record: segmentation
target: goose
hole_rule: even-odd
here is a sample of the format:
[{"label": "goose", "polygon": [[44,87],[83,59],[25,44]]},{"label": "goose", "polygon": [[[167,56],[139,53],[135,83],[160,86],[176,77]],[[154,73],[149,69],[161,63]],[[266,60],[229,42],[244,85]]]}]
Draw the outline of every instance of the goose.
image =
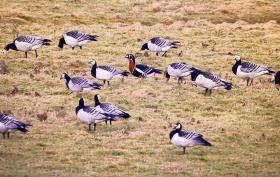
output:
[{"label": "goose", "polygon": [[97,41],[97,39],[95,39],[99,36],[95,35],[92,35],[88,34],[78,31],[69,31],[68,33],[67,31],[59,41],[58,47],[62,49],[64,45],[65,44],[70,46],[71,48],[72,46],[72,51],[75,47],[79,46],[81,50],[82,48],[82,46],[91,41]]},{"label": "goose", "polygon": [[91,81],[85,78],[81,77],[73,77],[71,78],[67,73],[63,73],[60,79],[63,79],[63,77],[66,81],[66,86],[70,91],[71,89],[70,95],[72,92],[76,92],[79,93],[85,91],[87,91],[95,89],[100,89],[102,85],[99,84]]},{"label": "goose", "polygon": [[246,79],[247,83],[247,86],[251,86],[253,82],[253,79],[258,76],[263,75],[270,75],[275,72],[270,70],[270,67],[247,62],[242,62],[240,56],[235,56],[236,63],[232,66],[232,70],[235,75],[241,78]]},{"label": "goose", "polygon": [[98,79],[103,80],[104,85],[106,82],[107,81],[108,86],[110,81],[111,80],[118,77],[123,76],[123,77],[128,76],[128,73],[130,72],[124,71],[123,71],[119,69],[109,66],[102,65],[98,66],[97,67],[97,63],[94,59],[90,59],[88,63],[92,65],[91,71],[91,75],[95,78]]},{"label": "goose", "polygon": [[175,41],[170,41],[170,40],[159,37],[155,37],[151,39],[148,42],[143,44],[141,48],[141,51],[148,50],[154,52],[156,52],[157,57],[160,51],[165,53],[161,56],[164,56],[169,49],[172,48],[178,48],[177,44],[181,42]]},{"label": "goose", "polygon": [[13,49],[12,50],[25,52],[25,58],[27,58],[27,52],[33,50],[35,51],[36,57],[36,58],[38,57],[37,50],[39,48],[43,45],[50,45],[51,40],[42,38],[41,37],[26,35],[22,36],[18,36],[12,43],[6,45],[3,50],[3,54],[6,55],[8,54],[9,49]]},{"label": "goose", "polygon": [[27,127],[29,126],[33,126],[31,124],[18,121],[14,118],[11,116],[6,115],[2,114],[0,114],[0,131],[3,135],[4,140],[7,133],[7,138],[9,138],[10,133],[14,131],[18,130],[24,133],[28,131]]},{"label": "goose", "polygon": [[75,110],[77,116],[80,120],[83,123],[88,124],[89,131],[91,131],[91,126],[93,123],[94,127],[94,132],[96,129],[96,123],[102,122],[105,121],[113,119],[112,118],[109,114],[103,113],[99,110],[98,111],[95,107],[89,106],[85,106],[84,99],[82,98],[80,98],[79,103]]},{"label": "goose", "polygon": [[185,154],[186,147],[199,146],[197,145],[206,146],[211,146],[211,144],[203,138],[203,135],[194,132],[190,132],[182,131],[182,126],[180,123],[176,123],[176,125],[171,132],[170,131],[169,137],[172,143],[173,144],[181,148],[183,148],[183,154]]},{"label": "goose", "polygon": [[206,89],[205,92],[205,96],[209,95],[210,96],[212,92],[212,89],[217,89],[222,88],[227,90],[231,90],[232,86],[232,84],[221,79],[217,76],[211,73],[202,71],[197,69],[195,69],[191,74],[191,79],[194,85],[197,86],[197,85]]},{"label": "goose", "polygon": [[275,75],[275,81],[274,79],[275,85],[277,90],[280,90],[280,71],[278,71]]},{"label": "goose", "polygon": [[[118,117],[122,118],[127,119],[131,116],[130,115],[114,105],[109,103],[102,103],[100,102],[101,96],[98,94],[97,93],[94,97],[95,107],[98,111],[99,110],[104,113],[109,114],[113,116],[113,118]],[[110,119],[110,123],[111,125],[111,121]],[[107,120],[106,123],[107,125]]]},{"label": "goose", "polygon": [[162,72],[162,70],[153,68],[149,66],[142,64],[135,64],[135,56],[133,54],[129,54],[124,58],[127,58],[129,61],[129,70],[132,75],[139,78],[146,78],[154,76],[156,74],[161,74]]},{"label": "goose", "polygon": [[191,73],[195,68],[190,65],[187,64],[183,62],[175,62],[177,63],[173,63],[169,65],[168,66],[164,73],[164,75],[167,79],[167,81],[169,80],[171,76],[177,78],[178,78],[178,84],[182,83],[183,82],[183,78],[190,75]]}]

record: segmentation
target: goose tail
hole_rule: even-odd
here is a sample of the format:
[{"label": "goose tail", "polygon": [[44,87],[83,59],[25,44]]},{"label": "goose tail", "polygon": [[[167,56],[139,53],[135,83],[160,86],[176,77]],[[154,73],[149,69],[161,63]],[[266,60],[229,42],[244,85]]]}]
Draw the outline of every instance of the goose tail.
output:
[{"label": "goose tail", "polygon": [[199,137],[195,139],[197,145],[207,146],[211,146],[213,145],[201,137]]}]

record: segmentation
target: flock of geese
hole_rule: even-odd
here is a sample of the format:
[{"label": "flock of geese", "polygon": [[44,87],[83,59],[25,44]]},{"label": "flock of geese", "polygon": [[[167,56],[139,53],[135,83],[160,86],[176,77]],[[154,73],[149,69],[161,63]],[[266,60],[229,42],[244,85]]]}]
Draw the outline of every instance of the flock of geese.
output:
[{"label": "flock of geese", "polygon": [[[96,60],[90,59],[88,63],[92,65],[90,74],[97,79],[103,81],[103,85],[82,77],[76,76],[71,76],[66,73],[62,74],[61,79],[65,79],[67,89],[71,92],[80,93],[91,90],[100,88],[107,83],[109,85],[110,81],[119,77],[126,77],[130,74],[138,78],[147,78],[155,76],[157,74],[163,74],[167,81],[172,77],[176,78],[179,84],[183,83],[184,78],[190,75],[192,83],[205,89],[205,95],[209,97],[214,89],[220,89],[231,90],[233,84],[226,81],[214,74],[209,72],[203,71],[191,65],[181,62],[176,62],[168,65],[165,71],[143,64],[136,64],[136,57],[132,54],[128,54],[124,57],[128,59],[128,66],[129,72],[111,66],[103,65],[97,65]],[[81,97],[75,110],[76,114],[80,121],[88,125],[89,132],[93,124],[95,131],[97,123],[102,122],[111,123],[119,118],[128,119],[130,115],[113,104],[100,102],[101,96],[97,94],[94,97],[94,106],[85,105],[85,100]],[[245,79],[247,82],[247,86],[252,86],[253,79],[261,75],[270,75],[275,72],[269,69],[270,67],[242,61],[239,55],[234,57],[236,61],[232,68],[232,72],[238,77]],[[171,142],[177,146],[183,148],[184,154],[186,147],[199,145],[208,146],[212,145],[204,139],[202,135],[194,132],[189,132],[183,131],[181,123],[176,123],[176,125],[169,135]],[[27,59],[27,52],[34,50],[37,58],[38,56],[37,49],[44,45],[50,45],[52,41],[44,38],[33,36],[19,36],[11,43],[6,45],[3,50],[3,54],[7,55],[9,50],[21,51],[25,53]],[[78,47],[81,49],[86,44],[92,41],[97,41],[98,36],[88,34],[78,31],[70,31],[65,33],[59,41],[58,47],[63,48],[65,44],[73,48]],[[169,49],[178,47],[179,41],[172,41],[159,37],[155,37],[144,43],[140,51],[148,50],[157,54],[163,52],[163,57]],[[28,131],[27,127],[33,125],[19,121],[8,115],[0,114],[0,132],[2,132],[4,138],[9,136],[10,132],[17,130],[24,132]],[[275,73],[275,83],[278,90],[280,89],[280,72]]]}]

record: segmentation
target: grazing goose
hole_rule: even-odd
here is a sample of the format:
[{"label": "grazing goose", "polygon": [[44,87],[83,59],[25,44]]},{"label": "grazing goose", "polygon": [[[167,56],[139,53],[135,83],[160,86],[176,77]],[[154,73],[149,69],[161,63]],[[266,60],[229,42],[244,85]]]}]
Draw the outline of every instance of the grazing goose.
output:
[{"label": "grazing goose", "polygon": [[153,37],[155,38],[150,39],[147,43],[143,44],[141,48],[141,51],[145,50],[149,50],[153,52],[156,52],[157,57],[160,51],[165,53],[161,56],[164,56],[169,49],[172,48],[178,48],[177,44],[181,42],[175,41],[170,41],[170,40],[158,37]]},{"label": "grazing goose", "polygon": [[104,84],[105,84],[106,80],[108,85],[109,85],[110,80],[111,80],[120,76],[124,76],[122,77],[128,76],[128,73],[130,72],[124,71],[123,71],[119,69],[109,66],[101,65],[102,66],[97,66],[97,62],[93,59],[92,58],[89,62],[89,64],[92,64],[91,75],[95,78],[102,80],[103,80]]},{"label": "grazing goose", "polygon": [[111,118],[109,114],[103,113],[99,110],[98,110],[94,107],[89,106],[85,106],[83,98],[80,98],[79,103],[79,104],[76,108],[76,113],[77,117],[81,120],[81,122],[88,124],[89,128],[89,131],[91,131],[91,126],[93,123],[94,127],[94,132],[96,129],[96,123],[97,123],[109,120],[113,119]]},{"label": "grazing goose", "polygon": [[82,77],[73,77],[71,78],[67,73],[63,73],[61,77],[62,80],[64,78],[66,81],[66,86],[70,91],[71,89],[70,95],[72,92],[76,92],[79,93],[85,91],[87,91],[95,89],[100,89],[102,85],[99,84],[91,81]]},{"label": "grazing goose", "polygon": [[280,71],[278,71],[275,75],[275,85],[277,90],[280,90]]},{"label": "grazing goose", "polygon": [[11,49],[17,51],[21,51],[25,52],[25,58],[27,58],[27,52],[33,50],[35,50],[36,58],[38,57],[37,50],[39,48],[43,45],[50,45],[51,40],[42,38],[41,37],[31,36],[26,35],[24,36],[20,36],[15,39],[12,43],[6,45],[4,49],[3,50],[3,54],[6,55],[8,54],[9,49]]},{"label": "grazing goose", "polygon": [[[270,75],[276,72],[269,70],[271,69],[267,66],[264,66],[252,63],[246,62],[241,62],[241,60],[240,56],[235,56],[236,63],[232,66],[232,70],[234,74],[241,78],[246,79],[247,83],[247,86],[251,86],[253,82],[253,79],[258,76],[263,75]],[[250,83],[249,85],[249,81],[251,81]]]},{"label": "grazing goose", "polygon": [[213,74],[208,72],[204,72],[200,70],[196,69],[191,73],[191,79],[194,85],[197,86],[197,85],[206,89],[205,92],[205,96],[208,95],[210,96],[212,92],[212,89],[217,89],[222,88],[227,90],[231,90],[232,86],[232,84],[221,79],[217,76]]},{"label": "grazing goose", "polygon": [[167,81],[169,80],[171,76],[177,78],[178,78],[178,84],[182,83],[183,82],[183,78],[190,75],[191,73],[194,69],[195,68],[190,65],[185,64],[187,63],[181,62],[180,63],[176,62],[178,63],[173,63],[169,65],[168,66],[165,72],[164,71],[164,75],[167,79]]},{"label": "grazing goose", "polygon": [[186,147],[190,147],[199,145],[204,146],[211,146],[211,144],[203,138],[203,135],[194,132],[190,132],[182,131],[182,126],[180,123],[176,123],[176,125],[172,131],[170,132],[169,137],[172,143],[177,146],[183,148],[183,154],[185,154],[185,151]]},{"label": "grazing goose", "polygon": [[[101,99],[100,95],[96,94],[94,97],[95,104],[95,108],[98,110],[99,110],[103,113],[109,114],[113,116],[112,118],[118,117],[122,118],[127,119],[131,116],[130,115],[114,105],[113,105],[109,103],[101,103],[100,101],[100,97]],[[110,125],[111,123],[111,118],[110,120]],[[107,120],[106,123],[107,125]]]},{"label": "grazing goose", "polygon": [[24,133],[28,131],[27,127],[29,126],[33,126],[31,124],[22,122],[16,120],[12,117],[7,115],[1,114],[0,115],[0,131],[3,135],[4,140],[7,133],[7,138],[9,138],[10,131],[11,132],[18,130]]},{"label": "grazing goose", "polygon": [[129,70],[132,75],[139,78],[146,78],[154,76],[156,74],[161,74],[162,72],[162,70],[156,69],[146,65],[142,64],[137,64],[136,66],[135,62],[135,58],[133,54],[129,54],[124,58],[128,58],[129,60]]},{"label": "grazing goose", "polygon": [[58,47],[63,48],[64,44],[68,45],[73,48],[72,49],[72,50],[77,46],[79,46],[81,50],[82,48],[82,46],[91,41],[97,41],[97,39],[95,39],[99,36],[95,35],[85,34],[85,33],[78,31],[70,31],[66,33],[65,33],[61,39],[59,41]]}]

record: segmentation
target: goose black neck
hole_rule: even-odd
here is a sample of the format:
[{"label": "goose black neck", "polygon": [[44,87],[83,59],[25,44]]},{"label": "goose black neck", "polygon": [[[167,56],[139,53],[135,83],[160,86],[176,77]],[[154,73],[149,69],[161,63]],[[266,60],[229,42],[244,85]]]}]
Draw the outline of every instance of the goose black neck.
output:
[{"label": "goose black neck", "polygon": [[232,70],[235,75],[237,73],[237,69],[240,64],[241,66],[241,60],[237,60],[239,61],[235,61],[237,62],[233,65]]},{"label": "goose black neck", "polygon": [[10,49],[14,50],[18,50],[14,42],[12,43],[11,43],[7,45],[6,45],[4,49],[8,51]]},{"label": "goose black neck", "polygon": [[76,115],[80,109],[84,108],[84,101],[82,97],[79,101],[79,104],[76,108]]},{"label": "goose black neck", "polygon": [[95,106],[101,105],[100,104],[100,102],[98,98],[98,95],[96,95],[94,96]]},{"label": "goose black neck", "polygon": [[170,141],[172,138],[175,134],[180,132],[182,130],[180,129],[175,129],[171,131],[169,135]]},{"label": "goose black neck", "polygon": [[169,73],[167,72],[169,71],[165,71],[164,74],[165,77],[169,79],[170,77]]},{"label": "goose black neck", "polygon": [[148,45],[146,42],[141,48],[141,50],[149,50]]},{"label": "goose black neck", "polygon": [[62,37],[59,41],[58,47],[63,48],[64,44],[66,44],[64,37]]},{"label": "goose black neck", "polygon": [[65,73],[64,72],[64,77],[66,81],[66,85],[69,90],[69,85],[68,87],[69,82],[71,79],[69,75]]},{"label": "goose black neck", "polygon": [[195,69],[191,74],[191,80],[194,81],[195,81],[197,77],[200,73],[200,71]]},{"label": "goose black neck", "polygon": [[91,71],[91,75],[96,78],[96,74],[97,64],[96,61],[94,65],[92,65]]}]

